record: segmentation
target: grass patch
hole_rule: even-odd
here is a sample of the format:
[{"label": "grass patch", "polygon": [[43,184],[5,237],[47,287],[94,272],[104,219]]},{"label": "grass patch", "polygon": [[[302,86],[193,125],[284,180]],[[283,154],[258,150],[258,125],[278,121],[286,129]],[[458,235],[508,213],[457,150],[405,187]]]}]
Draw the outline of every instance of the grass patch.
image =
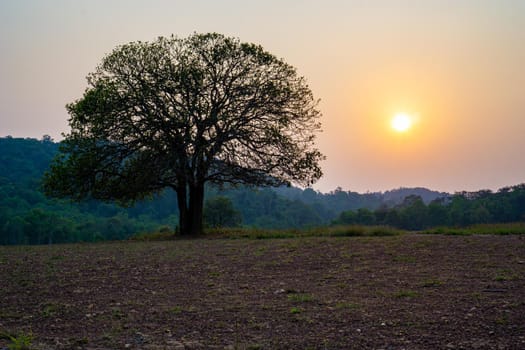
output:
[{"label": "grass patch", "polygon": [[353,225],[349,226],[340,226],[330,227],[319,229],[325,233],[320,235],[325,235],[333,237],[344,237],[367,236],[396,236],[401,234],[405,232],[391,227],[385,226],[368,226]]},{"label": "grass patch", "polygon": [[293,314],[298,314],[302,312],[303,310],[302,308],[298,307],[293,307],[290,309],[290,313]]},{"label": "grass patch", "polygon": [[443,285],[443,281],[436,279],[427,279],[422,282],[421,287],[427,287],[425,288],[432,287],[437,287]]},{"label": "grass patch", "polygon": [[61,307],[61,305],[49,303],[50,304],[45,304],[42,306],[41,315],[44,317],[52,317],[56,315],[60,309]]},{"label": "grass patch", "polygon": [[299,230],[266,230],[254,228],[215,228],[211,229],[205,229],[205,238],[246,239],[275,239],[296,238],[299,234]]},{"label": "grass patch", "polygon": [[171,308],[168,311],[173,314],[179,314],[183,312],[183,308],[180,306],[175,306]]},{"label": "grass patch", "polygon": [[525,223],[521,222],[517,223],[493,224],[480,224],[464,227],[440,227],[426,230],[421,233],[427,234],[437,234],[450,235],[465,236],[479,234],[502,235],[521,235],[525,234]]},{"label": "grass patch", "polygon": [[346,226],[331,226],[303,229],[266,230],[251,228],[223,228],[209,229],[205,231],[205,238],[211,238],[247,239],[288,239],[310,237],[352,237],[375,236],[394,236],[406,233],[404,231],[385,226],[373,226],[350,225]]},{"label": "grass patch", "polygon": [[303,302],[310,302],[314,300],[314,298],[313,296],[309,294],[298,293],[294,294],[296,293],[292,294],[287,294],[289,295],[287,297],[289,301],[294,302],[302,303]]},{"label": "grass patch", "polygon": [[208,273],[208,276],[211,277],[220,277],[221,275],[221,273],[217,271],[212,271]]},{"label": "grass patch", "polygon": [[126,318],[126,314],[119,308],[114,308],[111,310],[111,314],[114,319],[121,320],[125,318]]},{"label": "grass patch", "polygon": [[335,306],[336,309],[342,309],[355,310],[360,308],[360,305],[356,303],[346,302],[337,302]]},{"label": "grass patch", "polygon": [[500,282],[516,280],[519,278],[517,274],[511,273],[510,271],[506,270],[500,270],[496,276],[494,277],[494,281],[502,281]]},{"label": "grass patch", "polygon": [[173,240],[175,236],[176,232],[168,227],[164,226],[153,232],[144,232],[136,234],[129,238],[130,240],[135,241],[160,241]]},{"label": "grass patch", "polygon": [[30,333],[22,333],[15,335],[6,334],[2,334],[1,333],[0,338],[6,339],[10,341],[10,344],[8,344],[7,349],[12,350],[30,350],[32,346],[33,338],[32,332],[28,332]]},{"label": "grass patch", "polygon": [[497,317],[494,322],[495,322],[495,324],[502,326],[507,325],[509,322],[507,316],[499,316],[501,317]]},{"label": "grass patch", "polygon": [[401,290],[397,292],[392,295],[397,298],[413,298],[418,296],[418,294],[416,291],[408,290]]},{"label": "grass patch", "polygon": [[247,350],[259,350],[264,348],[263,345],[257,344],[251,344],[246,347]]},{"label": "grass patch", "polygon": [[[252,239],[256,240],[273,239],[289,239],[309,237],[363,237],[386,236],[395,236],[407,232],[405,231],[386,226],[345,225],[347,226],[326,226],[313,228],[297,229],[270,229],[248,228],[239,227],[235,228],[206,228],[204,234],[201,238],[220,239]],[[161,227],[156,231],[139,233],[132,236],[129,240],[136,241],[161,241],[172,240],[177,236],[176,232],[167,227]]]}]

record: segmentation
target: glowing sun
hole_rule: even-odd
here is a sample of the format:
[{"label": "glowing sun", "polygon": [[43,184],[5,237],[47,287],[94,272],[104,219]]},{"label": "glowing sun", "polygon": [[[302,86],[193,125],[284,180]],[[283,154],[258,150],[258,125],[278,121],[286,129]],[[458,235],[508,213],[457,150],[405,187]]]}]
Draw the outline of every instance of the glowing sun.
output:
[{"label": "glowing sun", "polygon": [[391,126],[395,131],[400,132],[404,132],[410,129],[412,125],[413,122],[412,117],[404,113],[398,113],[392,118],[391,122]]}]

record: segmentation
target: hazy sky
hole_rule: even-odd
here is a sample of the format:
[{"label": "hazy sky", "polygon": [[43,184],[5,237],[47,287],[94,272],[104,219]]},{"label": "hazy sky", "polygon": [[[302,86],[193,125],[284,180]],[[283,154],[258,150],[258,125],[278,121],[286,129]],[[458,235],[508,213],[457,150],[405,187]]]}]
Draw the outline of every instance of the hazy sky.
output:
[{"label": "hazy sky", "polygon": [[[266,49],[296,67],[308,80],[315,96],[321,99],[324,132],[318,137],[318,146],[328,159],[322,164],[325,175],[314,187],[326,193],[336,187],[361,192],[386,190],[399,187],[423,186],[446,191],[493,189],[525,182],[525,0],[361,0],[287,1],[283,0],[171,1],[152,0],[144,1],[0,0],[0,136],[37,137],[48,134],[57,139],[68,129],[65,105],[80,97],[86,86],[85,76],[117,45],[136,40],[146,41],[172,34],[186,36],[194,32],[218,32],[262,45]],[[390,126],[390,120],[398,111],[412,115],[415,125],[406,133],[395,133]]]}]

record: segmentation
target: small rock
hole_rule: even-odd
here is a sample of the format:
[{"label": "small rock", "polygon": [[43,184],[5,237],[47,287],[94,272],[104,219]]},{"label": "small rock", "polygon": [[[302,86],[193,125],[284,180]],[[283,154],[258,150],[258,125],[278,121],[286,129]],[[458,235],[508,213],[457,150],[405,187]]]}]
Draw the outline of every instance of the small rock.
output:
[{"label": "small rock", "polygon": [[136,332],[134,336],[134,340],[136,344],[141,345],[145,343],[146,341],[146,336],[143,334],[139,332]]}]

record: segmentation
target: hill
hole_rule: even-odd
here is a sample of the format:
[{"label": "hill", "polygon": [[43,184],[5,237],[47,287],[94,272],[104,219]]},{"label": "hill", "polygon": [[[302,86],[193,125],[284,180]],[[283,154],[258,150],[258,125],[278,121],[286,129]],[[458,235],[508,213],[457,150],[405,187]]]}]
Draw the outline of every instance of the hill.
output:
[{"label": "hill", "polygon": [[430,190],[426,188],[418,187],[413,188],[401,188],[384,192],[382,195],[382,199],[384,203],[388,206],[394,206],[402,203],[405,198],[411,196],[419,196],[426,205],[433,201],[439,198],[445,198],[450,197],[450,194],[443,192],[439,192]]}]

